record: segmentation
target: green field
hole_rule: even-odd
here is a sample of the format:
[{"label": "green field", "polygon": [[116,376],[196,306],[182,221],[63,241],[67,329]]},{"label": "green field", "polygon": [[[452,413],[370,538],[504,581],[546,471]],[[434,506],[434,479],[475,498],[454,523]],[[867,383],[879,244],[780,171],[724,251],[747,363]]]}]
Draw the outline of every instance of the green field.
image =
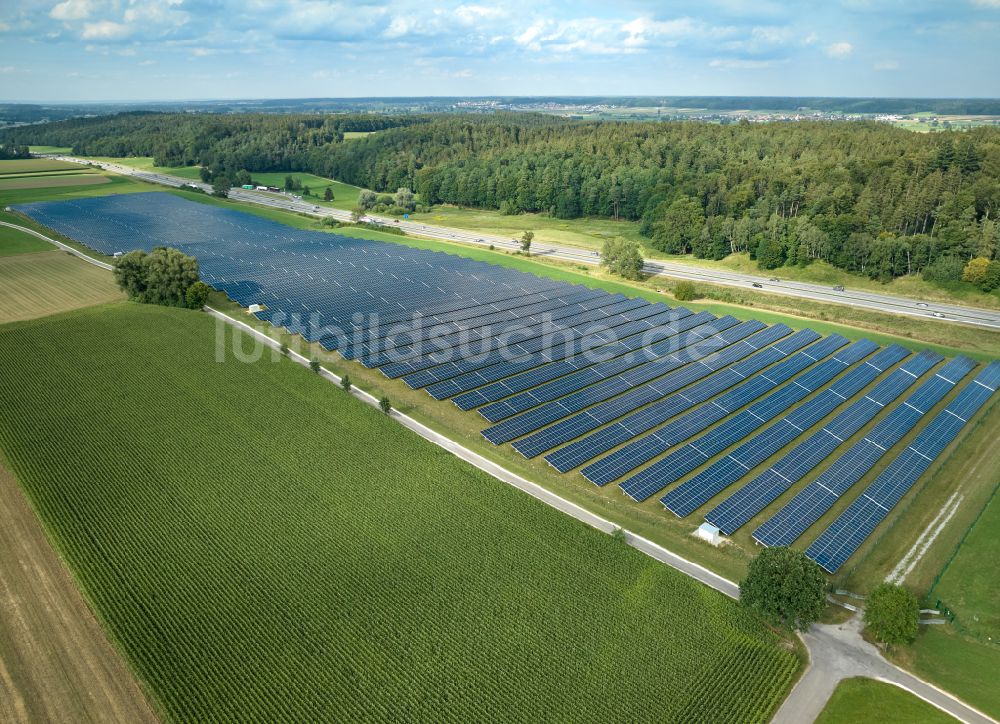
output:
[{"label": "green field", "polygon": [[1000,594],[996,577],[984,574],[993,569],[1000,557],[1000,495],[994,494],[992,498],[965,538],[953,559],[948,562],[936,586],[929,592],[928,597],[942,602],[953,611],[960,625],[974,635],[1000,643]]},{"label": "green field", "polygon": [[881,724],[954,724],[957,720],[908,692],[891,684],[860,677],[843,680],[839,683],[826,707],[816,720],[816,724],[865,724],[872,721]]},{"label": "green field", "polygon": [[[894,655],[897,661],[915,673],[952,693],[996,719],[1000,719],[1000,687],[997,683],[996,671],[1000,671],[1000,646],[995,642],[978,641],[962,635],[950,626],[924,626],[915,643]],[[980,573],[984,578],[991,579],[990,573]]]},{"label": "green field", "polygon": [[55,248],[45,241],[33,236],[9,227],[0,226],[0,257],[10,256],[34,252],[51,251]]},{"label": "green field", "polygon": [[[304,186],[309,186],[311,195],[305,198],[317,205],[348,210],[354,209],[357,205],[358,195],[362,189],[350,185],[302,172],[276,172],[262,173],[254,172],[252,175],[255,182],[263,185],[276,186],[283,189],[286,176],[291,176]],[[324,190],[329,187],[335,196],[332,202],[323,201]],[[302,190],[297,190],[292,192],[301,196]]]},{"label": "green field", "polygon": [[0,446],[98,614],[170,719],[317,720],[398,719],[487,719],[503,712],[528,720],[687,720],[709,710],[714,721],[766,721],[799,665],[795,652],[729,599],[458,461],[300,366],[267,355],[255,363],[216,359],[216,324],[202,313],[120,303],[0,328],[0,408]]},{"label": "green field", "polygon": [[90,156],[81,158],[98,162],[116,163],[146,171],[163,173],[177,176],[191,180],[200,181],[200,167],[194,166],[170,167],[159,167],[154,165],[152,157],[111,157]]},{"label": "green field", "polygon": [[35,154],[68,154],[72,152],[72,147],[42,146],[29,146],[30,153]]},{"label": "green field", "polygon": [[0,191],[11,189],[30,189],[56,187],[89,186],[109,183],[109,177],[101,175],[80,173],[54,176],[18,177],[0,177]]},{"label": "green field", "polygon": [[35,250],[35,253],[0,256],[0,324],[19,320],[23,320],[121,299],[122,295],[109,273],[66,252],[54,250],[53,246],[47,244],[48,251]]},{"label": "green field", "polygon": [[11,174],[20,174],[33,172],[67,170],[77,170],[81,168],[79,164],[75,164],[67,162],[44,158],[29,158],[26,159],[0,160],[0,176]]}]

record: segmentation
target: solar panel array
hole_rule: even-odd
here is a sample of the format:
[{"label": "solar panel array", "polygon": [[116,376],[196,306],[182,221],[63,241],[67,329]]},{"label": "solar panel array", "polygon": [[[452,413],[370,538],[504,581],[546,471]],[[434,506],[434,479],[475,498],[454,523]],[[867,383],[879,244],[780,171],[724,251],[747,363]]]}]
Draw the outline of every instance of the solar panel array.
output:
[{"label": "solar panel array", "polygon": [[[792,545],[887,456],[893,461],[808,547],[807,554],[833,573],[848,559],[992,395],[1000,382],[1000,363],[991,363],[971,383],[962,383],[978,365],[962,357],[944,363],[940,355],[844,338],[680,308],[562,282],[445,253],[291,227],[243,212],[187,201],[167,193],[144,193],[21,205],[18,211],[105,254],[170,245],[198,258],[203,279],[242,305],[266,304],[258,317],[369,367],[487,420],[483,438],[497,445],[508,443],[527,459],[541,455],[559,473],[575,470],[598,487],[615,482],[633,501],[642,502],[661,492],[660,502],[677,516],[688,516],[714,503],[704,517],[729,535],[762,515],[785,494],[800,488],[752,534],[763,545]],[[930,422],[900,452],[896,450],[929,414]],[[957,395],[940,410],[944,400],[958,387]]]},{"label": "solar panel array", "polygon": [[808,548],[806,554],[829,572],[836,572],[839,568],[862,543],[941,453],[955,438],[961,429],[995,392],[1000,384],[1000,362],[993,362],[956,396],[889,465],[868,487]]},{"label": "solar panel array", "polygon": [[838,458],[817,478],[802,490],[773,516],[755,530],[753,536],[760,543],[770,546],[789,546],[832,507],[834,503],[879,462],[889,449],[895,445],[975,367],[975,363],[963,356],[950,361],[905,400],[898,405],[860,440]]}]

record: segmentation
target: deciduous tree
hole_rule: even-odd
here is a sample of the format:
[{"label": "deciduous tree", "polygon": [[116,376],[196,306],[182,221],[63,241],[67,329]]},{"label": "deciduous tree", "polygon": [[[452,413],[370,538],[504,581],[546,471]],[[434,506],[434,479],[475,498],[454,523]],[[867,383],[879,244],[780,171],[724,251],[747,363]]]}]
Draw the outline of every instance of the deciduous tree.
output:
[{"label": "deciduous tree", "polygon": [[825,607],[826,580],[819,566],[800,551],[784,547],[772,547],[763,549],[750,564],[746,578],[740,583],[740,600],[741,604],[756,611],[773,624],[804,631],[820,617]]}]

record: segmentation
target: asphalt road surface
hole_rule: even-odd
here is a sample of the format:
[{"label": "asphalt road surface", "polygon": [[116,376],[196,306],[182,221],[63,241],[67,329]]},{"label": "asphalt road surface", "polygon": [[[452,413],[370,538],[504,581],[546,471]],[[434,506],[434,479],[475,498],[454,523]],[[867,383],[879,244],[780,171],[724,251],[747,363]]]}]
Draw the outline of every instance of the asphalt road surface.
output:
[{"label": "asphalt road surface", "polygon": [[[821,285],[790,281],[772,281],[768,278],[717,269],[704,268],[661,261],[647,261],[643,270],[648,274],[741,288],[759,285],[760,291],[822,302],[835,303],[870,310],[1000,330],[1000,311],[933,302],[925,303],[913,299],[872,292],[847,289],[840,291]],[[520,248],[520,241],[505,236],[425,224],[409,220],[367,215],[366,219],[377,224],[399,228],[408,233],[431,238],[509,249]],[[229,198],[318,217],[331,217],[339,221],[351,221],[351,214],[347,211],[322,207],[284,192],[262,192],[235,188],[230,191]],[[211,193],[211,185],[165,174],[150,172],[114,163],[99,163],[69,156],[54,155],[53,158],[76,163],[95,163],[104,169],[154,183],[175,187],[193,186]],[[601,257],[595,252],[569,246],[532,244],[532,254],[592,265],[598,265]]]}]

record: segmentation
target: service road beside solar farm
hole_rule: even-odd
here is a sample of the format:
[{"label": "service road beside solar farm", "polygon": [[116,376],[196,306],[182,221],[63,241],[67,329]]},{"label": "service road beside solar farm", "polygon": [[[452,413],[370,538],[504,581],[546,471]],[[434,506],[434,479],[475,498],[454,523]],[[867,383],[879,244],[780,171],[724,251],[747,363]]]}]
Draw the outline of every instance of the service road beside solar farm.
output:
[{"label": "service road beside solar farm", "polygon": [[[284,339],[297,339],[356,379],[372,381],[462,442],[604,516],[737,580],[757,545],[791,545],[802,549],[835,577],[847,576],[891,539],[912,543],[920,530],[900,530],[893,523],[963,482],[940,474],[941,467],[959,465],[965,439],[995,433],[1000,363],[857,339],[800,328],[702,312],[577,285],[438,252],[290,227],[231,209],[195,203],[165,192],[18,205],[16,211],[104,254],[169,244],[199,258],[203,279],[241,306],[265,305],[250,321],[267,326]],[[704,521],[720,530],[729,544],[716,549],[690,535]]]}]

